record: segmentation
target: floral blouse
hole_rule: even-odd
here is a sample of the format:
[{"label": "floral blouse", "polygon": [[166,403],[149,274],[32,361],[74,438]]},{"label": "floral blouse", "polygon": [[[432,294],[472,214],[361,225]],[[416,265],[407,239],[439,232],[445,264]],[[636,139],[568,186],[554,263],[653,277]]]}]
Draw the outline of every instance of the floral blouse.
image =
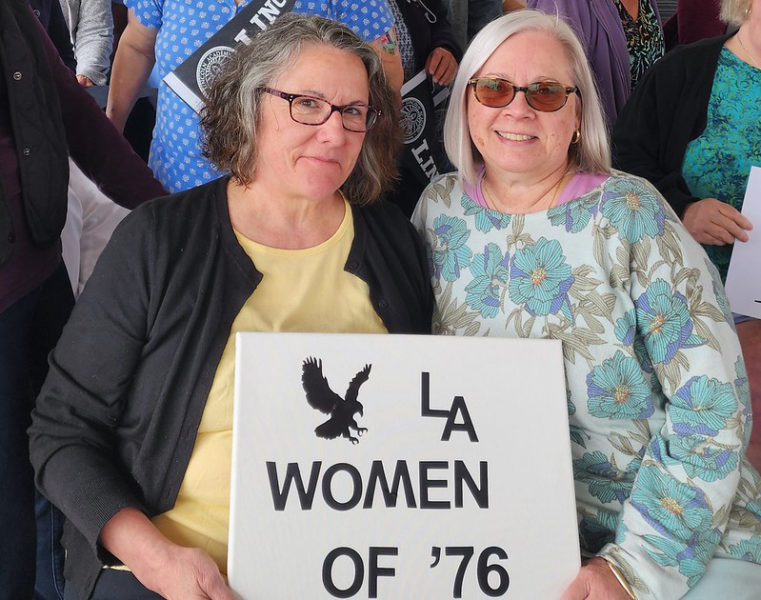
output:
[{"label": "floral blouse", "polygon": [[761,479],[744,457],[750,431],[751,408],[745,368],[724,293],[715,269],[659,193],[644,180],[616,172],[587,194],[544,212],[506,215],[480,206],[465,194],[454,173],[442,176],[427,187],[412,218],[428,248],[437,307],[433,327],[438,334],[555,338],[563,341],[577,509],[582,553],[603,555],[620,567],[641,600],[679,598],[698,582],[713,555],[761,563]]}]

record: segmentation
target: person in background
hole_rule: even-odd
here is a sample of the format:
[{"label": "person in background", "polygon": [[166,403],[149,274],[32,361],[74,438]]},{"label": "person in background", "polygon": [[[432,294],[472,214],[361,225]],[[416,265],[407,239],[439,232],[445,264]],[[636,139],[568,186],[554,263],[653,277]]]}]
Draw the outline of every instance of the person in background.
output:
[{"label": "person in background", "polygon": [[113,44],[113,19],[110,0],[60,0],[74,49],[77,65],[76,72],[79,83],[84,86],[102,86],[106,85],[111,63],[111,56]]},{"label": "person in background", "polygon": [[96,185],[85,176],[73,161],[69,160],[70,175],[69,180],[67,221],[61,234],[63,259],[66,266],[75,299],[81,294],[103,249],[109,240],[116,226],[130,212],[126,208],[114,203],[98,189]]},{"label": "person in background", "polygon": [[60,57],[64,64],[72,71],[76,71],[76,60],[65,18],[58,0],[30,0],[29,2],[35,15],[39,20],[57,50]]},{"label": "person in background", "polygon": [[448,0],[448,9],[449,19],[453,26],[455,36],[460,47],[465,48],[476,34],[487,24],[502,15],[502,0]]},{"label": "person in background", "polygon": [[64,65],[26,0],[6,0],[0,4],[0,158],[0,479],[3,483],[0,493],[0,557],[0,598],[13,600],[30,598],[34,595],[35,554],[34,487],[26,433],[36,392],[40,389],[47,367],[47,353],[54,346],[74,299],[61,259],[59,235],[67,214],[68,153],[113,199],[130,208],[164,191],[141,160],[130,149],[86,92],[77,83],[73,73]]},{"label": "person in background", "polygon": [[[235,337],[237,331],[289,331],[429,333],[433,300],[422,245],[410,223],[394,205],[378,200],[394,175],[399,134],[397,105],[376,52],[342,24],[316,16],[283,15],[248,46],[239,50],[212,88],[203,119],[207,156],[228,176],[140,207],[122,221],[100,258],[51,357],[50,373],[38,398],[29,440],[39,486],[66,514],[66,600],[113,599],[118,591],[128,598],[234,598],[225,580],[229,512]],[[129,570],[109,568],[123,563]]]},{"label": "person in background", "polygon": [[[412,219],[429,250],[435,299],[434,334],[555,338],[563,342],[575,490],[583,566],[560,599],[651,600],[757,598],[761,583],[761,480],[745,456],[751,417],[743,359],[721,285],[713,281],[706,256],[656,190],[643,179],[611,170],[608,137],[590,69],[579,42],[564,21],[535,11],[516,11],[485,27],[463,56],[445,122],[445,147],[458,173],[447,174],[426,189]],[[542,399],[536,399],[536,428],[541,438]],[[495,372],[495,386],[511,384]]]},{"label": "person in background", "polygon": [[[125,0],[124,4],[129,8],[128,24],[122,36],[115,56],[106,113],[121,131],[138,95],[155,64],[160,78],[156,119],[148,164],[165,187],[172,192],[184,190],[207,182],[222,175],[203,157],[198,116],[162,79],[174,69],[248,4],[249,0],[222,3],[217,0],[203,0],[191,5],[181,0]],[[296,0],[292,11],[332,18],[348,26],[365,41],[371,42],[381,58],[392,85],[400,93],[403,77],[401,62],[396,46],[393,17],[385,0],[369,0],[360,4],[330,0],[318,3]]]},{"label": "person in background", "polygon": [[[456,40],[441,0],[412,0],[387,0],[395,18],[399,52],[401,56],[405,82],[415,76],[420,70],[425,69],[434,85],[429,86],[432,93],[440,87],[449,86],[454,79],[462,52]],[[410,216],[425,185],[402,160],[400,164],[400,178],[387,198],[398,205],[406,215]],[[437,132],[441,125],[437,122]]]},{"label": "person in background", "polygon": [[[702,244],[723,282],[726,277],[734,243],[747,241],[754,224],[741,214],[750,167],[761,166],[761,28],[761,0],[723,0],[721,10],[723,21],[739,28],[736,33],[709,39],[676,49],[648,75],[622,112],[613,133],[616,166],[646,178],[658,188],[695,239]],[[735,322],[745,358],[754,412],[761,416],[761,321],[735,314]],[[761,417],[754,422],[749,455],[754,464],[761,469]]]},{"label": "person in background", "polygon": [[618,113],[643,75],[664,53],[664,42],[660,18],[655,0],[527,0],[526,6],[564,19],[573,29],[583,46],[594,73],[608,127],[612,128]]}]

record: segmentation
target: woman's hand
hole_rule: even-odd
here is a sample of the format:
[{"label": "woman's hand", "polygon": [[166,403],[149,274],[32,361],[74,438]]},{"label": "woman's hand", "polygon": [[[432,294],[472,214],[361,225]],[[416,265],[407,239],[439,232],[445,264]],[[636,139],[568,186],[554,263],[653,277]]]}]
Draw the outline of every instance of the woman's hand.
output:
[{"label": "woman's hand", "polygon": [[170,545],[167,549],[163,560],[159,564],[147,565],[139,571],[133,569],[134,574],[146,588],[156,592],[168,600],[234,600],[235,596],[227,585],[216,564],[206,553],[199,549]]},{"label": "woman's hand", "polygon": [[596,557],[584,563],[579,571],[578,575],[565,591],[559,600],[630,600],[630,597],[616,578],[604,558]]},{"label": "woman's hand", "polygon": [[146,515],[134,508],[124,508],[111,518],[102,529],[100,537],[101,544],[128,567],[143,586],[169,600],[235,600],[235,596],[225,581],[214,561],[203,550],[180,546],[170,541],[157,529]]},{"label": "woman's hand", "polygon": [[747,232],[753,228],[751,222],[732,206],[715,198],[706,198],[696,202],[688,204],[683,213],[682,220],[686,228],[699,243],[720,246],[733,243],[736,239],[744,242],[748,240]]},{"label": "woman's hand", "polygon": [[453,54],[448,50],[442,47],[436,47],[429,55],[425,64],[425,69],[427,73],[431,75],[434,81],[438,84],[444,86],[448,86],[453,80],[456,74],[458,66],[457,62]]}]

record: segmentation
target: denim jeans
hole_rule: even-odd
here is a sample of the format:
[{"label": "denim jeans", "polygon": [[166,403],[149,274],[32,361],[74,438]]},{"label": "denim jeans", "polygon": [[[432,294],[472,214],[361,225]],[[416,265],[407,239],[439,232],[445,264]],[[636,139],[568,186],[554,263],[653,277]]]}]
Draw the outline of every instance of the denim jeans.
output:
[{"label": "denim jeans", "polygon": [[[131,572],[111,569],[103,569],[101,573],[89,600],[161,600],[161,596],[146,589],[134,576]],[[85,600],[70,585],[65,592],[64,600]]]},{"label": "denim jeans", "polygon": [[32,468],[29,459],[27,430],[34,401],[47,372],[47,355],[56,342],[73,306],[73,296],[63,263],[45,282],[0,314],[0,483],[0,600],[27,600],[32,598],[59,599],[62,595],[48,595],[55,586],[47,583],[52,576],[51,556],[44,556],[45,568],[38,573],[41,582],[40,595],[35,595],[36,550],[35,497]]}]

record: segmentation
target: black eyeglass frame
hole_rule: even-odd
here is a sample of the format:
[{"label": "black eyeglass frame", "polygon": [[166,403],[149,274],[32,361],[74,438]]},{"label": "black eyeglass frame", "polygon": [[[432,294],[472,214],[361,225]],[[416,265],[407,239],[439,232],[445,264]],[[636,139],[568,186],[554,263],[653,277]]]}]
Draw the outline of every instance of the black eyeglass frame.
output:
[{"label": "black eyeglass frame", "polygon": [[[360,104],[350,104],[341,106],[332,104],[321,98],[305,94],[293,94],[267,87],[263,87],[262,91],[283,99],[289,102],[289,113],[292,120],[297,123],[312,126],[318,126],[323,124],[328,121],[334,112],[338,111],[341,116],[342,127],[348,131],[358,133],[365,133],[371,129],[381,115],[381,111],[370,105]],[[295,118],[293,114],[293,101],[299,98],[306,98],[324,103],[330,107],[330,111],[322,122],[318,123],[305,123]],[[343,111],[349,108],[355,108],[357,107],[366,107],[368,111],[366,118],[365,129],[361,130],[351,129],[346,126],[343,117]]]},{"label": "black eyeglass frame", "polygon": [[[562,109],[567,103],[569,96],[574,93],[581,99],[581,92],[577,86],[565,86],[559,82],[552,80],[545,80],[532,83],[527,86],[518,86],[506,79],[498,77],[476,77],[469,80],[467,85],[473,88],[474,96],[479,103],[490,108],[503,108],[509,105],[516,97],[518,92],[523,92],[526,98],[527,103],[531,108],[540,112],[555,112]],[[513,96],[506,103],[496,106],[486,104],[478,97],[478,82],[483,80],[501,82],[512,87],[513,91]],[[565,94],[563,102],[559,107],[552,109],[548,109],[543,107],[533,106],[530,92],[533,92],[532,88],[544,84],[559,85]]]}]

